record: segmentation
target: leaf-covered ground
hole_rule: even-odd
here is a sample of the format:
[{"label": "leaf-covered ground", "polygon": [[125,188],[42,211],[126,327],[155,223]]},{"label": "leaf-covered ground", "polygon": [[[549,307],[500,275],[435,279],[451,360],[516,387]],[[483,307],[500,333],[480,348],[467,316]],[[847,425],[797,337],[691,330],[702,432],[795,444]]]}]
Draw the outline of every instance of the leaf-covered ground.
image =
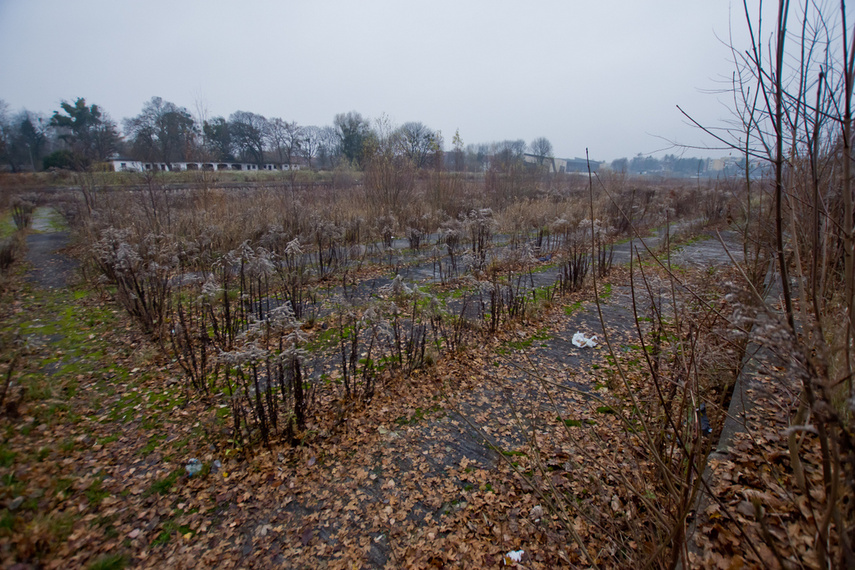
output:
[{"label": "leaf-covered ground", "polygon": [[[607,537],[622,533],[650,506],[622,490],[633,484],[645,485],[646,466],[632,459],[633,432],[618,420],[627,401],[603,341],[599,315],[590,295],[563,300],[538,320],[498,334],[407,379],[384,384],[368,407],[353,410],[341,424],[333,407],[320,404],[300,447],[278,444],[248,456],[235,454],[228,440],[227,410],[211,410],[188,393],[179,370],[140,334],[124,314],[96,292],[80,287],[45,287],[16,276],[9,285],[2,304],[2,369],[11,380],[0,424],[0,563],[5,567],[292,567],[296,568],[445,567],[493,567],[506,563],[505,554],[523,549],[521,565],[530,568],[580,566],[632,558]],[[792,392],[768,388],[757,400],[759,428],[738,439],[733,455],[713,462],[713,484],[726,511],[744,515],[744,521],[724,520],[717,503],[705,508],[693,540],[701,546],[697,562],[725,567],[769,562],[757,536],[736,526],[751,527],[751,493],[768,493],[770,505],[781,505],[767,531],[804,538],[807,513],[791,513],[784,504],[788,487],[779,429],[791,405]],[[626,272],[617,271],[599,291],[611,342],[641,394],[644,372],[639,356]],[[570,531],[547,509],[543,499],[547,492],[573,497],[581,506]],[[576,348],[569,340],[577,332],[600,336],[597,348]],[[189,478],[184,467],[192,457],[202,461],[202,472]],[[627,533],[624,545],[642,550],[646,547]]]}]

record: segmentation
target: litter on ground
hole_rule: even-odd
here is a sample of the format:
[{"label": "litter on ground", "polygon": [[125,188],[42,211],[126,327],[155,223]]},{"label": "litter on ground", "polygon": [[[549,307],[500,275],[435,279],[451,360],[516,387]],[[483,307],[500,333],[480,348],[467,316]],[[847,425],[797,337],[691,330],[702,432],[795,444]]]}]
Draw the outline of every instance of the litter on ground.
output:
[{"label": "litter on ground", "polygon": [[575,346],[582,348],[588,347],[592,348],[597,346],[596,336],[588,337],[582,332],[578,332],[573,335],[572,342]]}]

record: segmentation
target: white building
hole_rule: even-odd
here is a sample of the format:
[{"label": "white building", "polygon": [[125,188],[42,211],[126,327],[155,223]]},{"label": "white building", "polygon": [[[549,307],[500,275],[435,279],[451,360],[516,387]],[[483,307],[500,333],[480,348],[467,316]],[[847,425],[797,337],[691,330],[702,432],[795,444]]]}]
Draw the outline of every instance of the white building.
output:
[{"label": "white building", "polygon": [[169,163],[147,162],[124,158],[113,158],[108,161],[114,171],[127,171],[131,172],[154,171],[195,171],[199,170],[212,171],[228,170],[233,171],[253,171],[264,170],[268,171],[285,170],[300,170],[300,165],[267,163],[260,165],[252,163],[234,162],[175,162]]},{"label": "white building", "polygon": [[542,163],[546,165],[550,173],[556,173],[587,172],[589,165],[593,172],[597,172],[604,163],[601,161],[595,161],[582,158],[575,158],[571,159],[565,158],[545,157],[541,157],[531,154],[524,154],[524,162],[531,164],[537,164]]}]

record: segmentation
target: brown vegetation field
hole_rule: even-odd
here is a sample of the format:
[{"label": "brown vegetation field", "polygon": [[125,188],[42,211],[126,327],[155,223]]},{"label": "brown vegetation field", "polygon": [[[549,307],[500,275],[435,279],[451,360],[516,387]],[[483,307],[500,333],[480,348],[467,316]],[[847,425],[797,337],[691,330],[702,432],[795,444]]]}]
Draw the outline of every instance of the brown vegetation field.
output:
[{"label": "brown vegetation field", "polygon": [[[834,254],[836,226],[822,226],[827,258],[820,266],[800,237],[812,218],[794,201],[787,206],[790,269],[802,292],[793,296],[799,332],[789,328],[775,261],[774,180],[676,181],[544,174],[535,170],[474,175],[412,170],[380,162],[359,173],[235,179],[104,173],[3,179],[2,310],[0,421],[0,559],[5,567],[485,567],[515,564],[525,568],[662,566],[707,567],[846,565],[851,554],[852,463],[850,398],[840,284],[846,280]],[[817,331],[820,322],[826,353],[810,348]]]}]

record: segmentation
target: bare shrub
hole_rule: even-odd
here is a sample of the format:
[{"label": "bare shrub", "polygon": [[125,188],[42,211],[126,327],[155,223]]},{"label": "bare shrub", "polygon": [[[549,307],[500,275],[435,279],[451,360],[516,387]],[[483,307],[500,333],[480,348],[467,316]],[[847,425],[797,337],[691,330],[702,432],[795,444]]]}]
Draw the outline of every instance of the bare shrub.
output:
[{"label": "bare shrub", "polygon": [[483,269],[486,263],[487,253],[492,244],[493,229],[495,225],[492,209],[486,208],[482,208],[469,213],[467,220],[470,231],[473,254],[476,260],[476,269],[479,270]]},{"label": "bare shrub", "polygon": [[459,269],[459,259],[462,251],[465,227],[459,220],[449,220],[440,227],[440,240],[445,247],[449,260],[448,269],[443,273],[442,266],[440,266],[440,273],[452,277],[457,276]]},{"label": "bare shrub", "polygon": [[484,193],[490,199],[492,208],[502,209],[518,200],[537,197],[538,193],[540,174],[539,170],[519,161],[510,161],[494,160],[484,177]]},{"label": "bare shrub", "polygon": [[395,213],[408,201],[413,191],[415,180],[415,170],[410,161],[389,155],[384,153],[374,156],[366,168],[364,180],[365,192],[368,202],[375,212],[385,214]]},{"label": "bare shrub", "polygon": [[141,242],[134,243],[129,240],[130,235],[128,231],[108,228],[93,245],[91,259],[109,283],[116,286],[115,299],[142,327],[145,332],[151,334],[156,338],[160,337],[171,290],[169,278],[176,259],[174,255],[173,242],[171,236],[148,234]]},{"label": "bare shrub", "polygon": [[390,214],[377,216],[376,229],[380,237],[385,248],[389,249],[392,247],[392,243],[397,226],[397,220],[395,216]]},{"label": "bare shrub", "polygon": [[316,248],[318,275],[322,277],[329,275],[338,267],[346,261],[347,249],[343,246],[344,230],[334,222],[315,217],[313,236]]},{"label": "bare shrub", "polygon": [[9,238],[0,240],[0,273],[7,273],[17,257],[17,253],[18,247],[15,238]]},{"label": "bare shrub", "polygon": [[306,397],[301,363],[304,357],[302,346],[307,340],[300,330],[300,323],[294,318],[287,304],[274,309],[262,320],[251,320],[247,329],[237,337],[236,345],[233,350],[220,352],[219,360],[225,365],[225,391],[229,398],[232,411],[236,439],[250,443],[257,436],[268,446],[273,435],[281,435],[291,442],[305,427],[306,415]]},{"label": "bare shrub", "polygon": [[29,227],[35,207],[33,202],[17,197],[12,202],[12,215],[14,223],[18,231],[22,231]]},{"label": "bare shrub", "polygon": [[420,229],[408,226],[406,229],[406,234],[409,245],[411,249],[416,250],[420,249],[421,243],[424,236],[423,232]]},{"label": "bare shrub", "polygon": [[567,259],[562,263],[558,281],[558,289],[560,293],[564,295],[581,290],[587,277],[590,265],[590,257],[585,247],[575,242],[573,245],[566,249]]},{"label": "bare shrub", "polygon": [[729,208],[730,198],[717,184],[716,186],[707,190],[699,192],[698,200],[699,201],[703,224],[709,226],[717,224],[725,220]]},{"label": "bare shrub", "polygon": [[579,242],[584,242],[591,244],[594,268],[597,272],[598,276],[603,277],[607,276],[613,264],[614,246],[609,240],[609,234],[614,232],[613,228],[604,225],[600,220],[587,218],[581,221],[579,225],[579,230],[580,234],[578,238]]},{"label": "bare shrub", "polygon": [[452,218],[457,218],[459,214],[470,210],[475,205],[470,202],[470,195],[476,191],[473,184],[457,173],[435,172],[430,173],[427,179],[423,184],[424,187],[422,191],[428,206],[432,211],[441,212]]}]

